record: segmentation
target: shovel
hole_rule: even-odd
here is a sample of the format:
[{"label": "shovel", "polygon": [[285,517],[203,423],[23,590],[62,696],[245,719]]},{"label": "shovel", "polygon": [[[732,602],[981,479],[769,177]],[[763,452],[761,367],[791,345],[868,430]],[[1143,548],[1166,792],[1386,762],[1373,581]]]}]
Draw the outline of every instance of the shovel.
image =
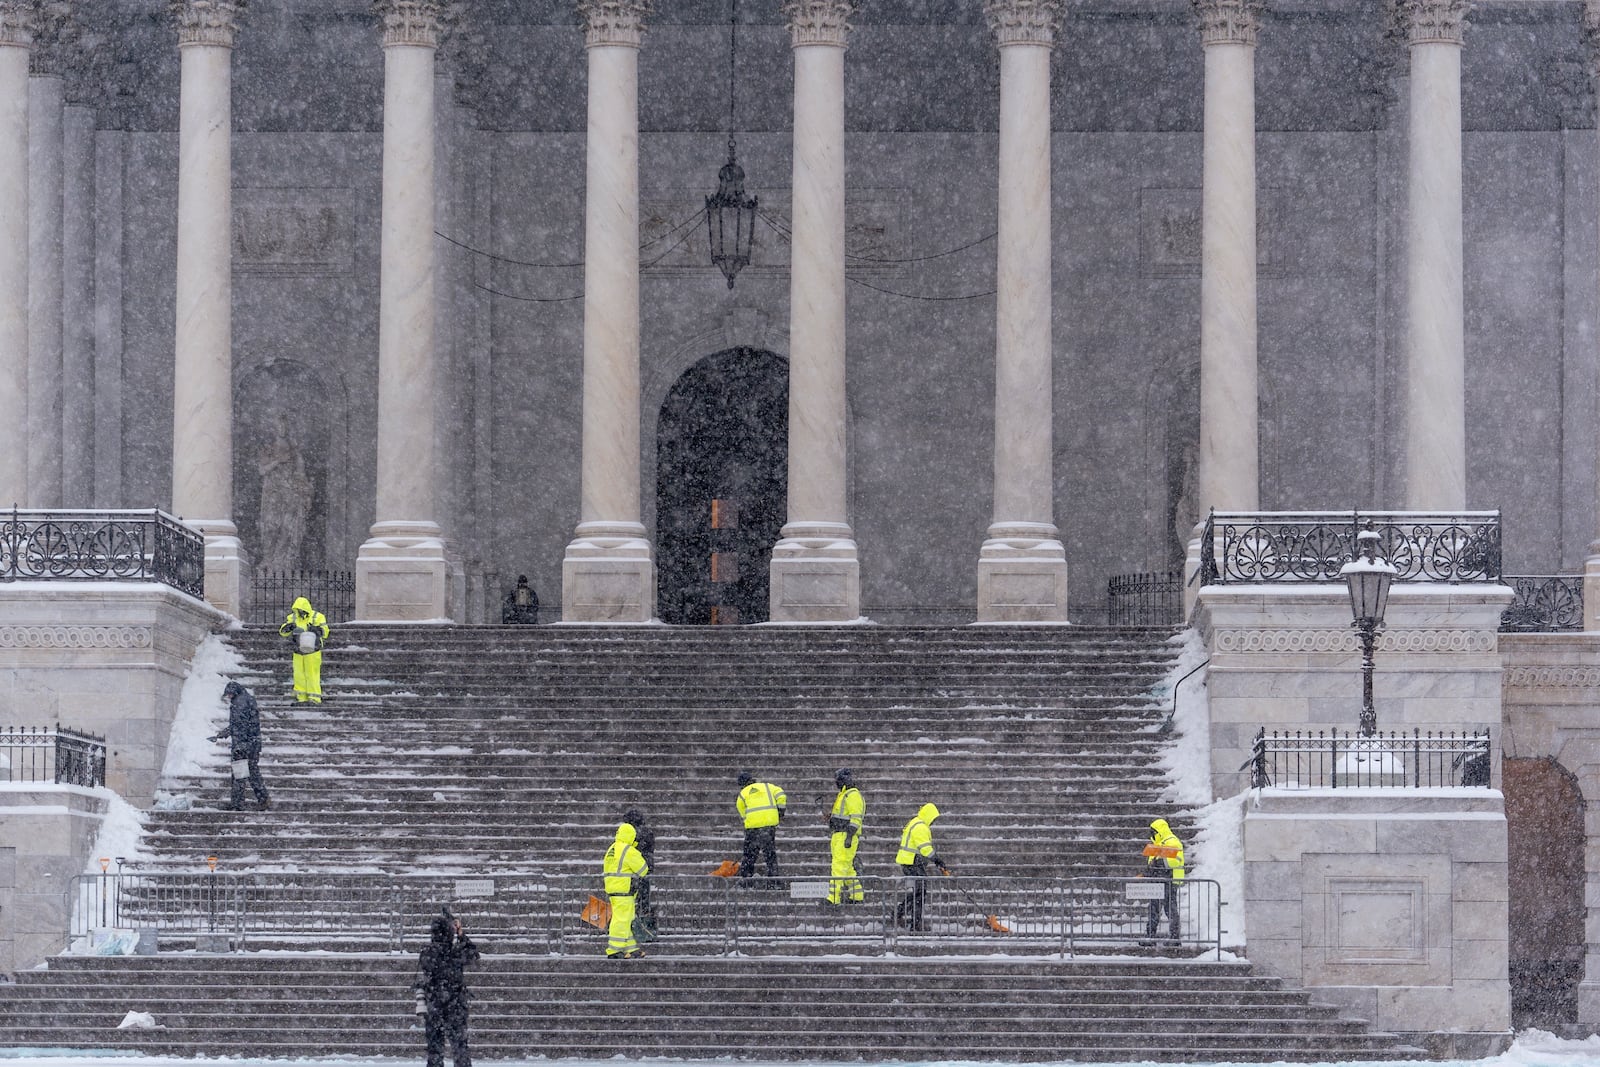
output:
[{"label": "shovel", "polygon": [[[985,922],[988,928],[998,933],[1007,934],[1011,932],[1009,928],[999,921],[995,914],[985,914]],[[983,908],[968,890],[958,884],[957,889],[972,907],[981,913],[985,912]],[[942,872],[947,877],[951,876],[951,872],[947,869]]]},{"label": "shovel", "polygon": [[734,860],[729,859],[723,861],[714,869],[709,873],[713,876],[726,878],[738,875],[740,867],[739,862]]}]

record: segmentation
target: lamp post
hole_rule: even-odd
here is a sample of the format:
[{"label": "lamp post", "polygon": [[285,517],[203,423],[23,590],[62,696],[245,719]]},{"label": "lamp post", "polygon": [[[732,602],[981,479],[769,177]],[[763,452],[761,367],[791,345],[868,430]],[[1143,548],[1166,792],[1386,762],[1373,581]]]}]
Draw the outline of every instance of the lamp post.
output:
[{"label": "lamp post", "polygon": [[1376,732],[1376,715],[1373,697],[1374,654],[1377,631],[1382,628],[1387,599],[1397,569],[1377,554],[1382,540],[1369,521],[1357,537],[1356,557],[1342,567],[1340,573],[1348,585],[1355,628],[1361,637],[1363,656],[1363,705],[1360,717],[1360,734],[1370,736]]}]

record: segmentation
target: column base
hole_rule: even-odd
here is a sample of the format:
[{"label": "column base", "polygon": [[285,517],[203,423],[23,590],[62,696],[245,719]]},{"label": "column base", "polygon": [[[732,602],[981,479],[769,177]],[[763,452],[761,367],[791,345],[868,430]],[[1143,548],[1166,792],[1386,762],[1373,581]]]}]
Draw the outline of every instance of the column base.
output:
[{"label": "column base", "polygon": [[980,552],[978,567],[977,618],[979,622],[1023,623],[1067,622],[1068,567],[1062,542],[1058,539],[1056,526],[1046,523],[998,523],[991,526]]},{"label": "column base", "polygon": [[1576,991],[1577,1025],[1589,1033],[1600,1029],[1600,983],[1586,978],[1581,980]]},{"label": "column base", "polygon": [[184,524],[199,531],[204,536],[204,588],[206,603],[239,619],[245,618],[248,607],[250,562],[237,535],[237,527],[229,520],[198,520],[186,519]]},{"label": "column base", "polygon": [[1588,556],[1585,561],[1582,591],[1584,610],[1583,627],[1585,631],[1600,631],[1600,540],[1589,545]]},{"label": "column base", "polygon": [[449,557],[448,546],[437,524],[430,522],[376,522],[371,528],[369,539],[360,546],[356,564],[355,622],[451,622],[453,577],[458,568]]},{"label": "column base", "polygon": [[641,524],[622,522],[580,522],[565,552],[562,567],[562,621],[577,623],[649,623],[655,620],[656,581],[652,547]]},{"label": "column base", "polygon": [[772,552],[770,567],[770,596],[769,619],[773,622],[855,622],[860,618],[859,563],[852,530],[847,523],[814,522],[787,524]]}]

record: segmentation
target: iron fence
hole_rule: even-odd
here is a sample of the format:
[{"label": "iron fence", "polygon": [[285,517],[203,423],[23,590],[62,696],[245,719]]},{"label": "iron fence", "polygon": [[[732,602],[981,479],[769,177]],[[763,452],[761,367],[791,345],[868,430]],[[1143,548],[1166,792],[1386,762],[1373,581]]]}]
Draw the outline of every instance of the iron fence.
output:
[{"label": "iron fence", "polygon": [[1560,632],[1581,631],[1584,627],[1583,580],[1582,575],[1505,575],[1502,580],[1513,589],[1515,597],[1512,603],[1502,614],[1499,625],[1500,632]]},{"label": "iron fence", "polygon": [[247,621],[253,624],[280,625],[287,617],[296,598],[305,596],[330,624],[347,622],[355,617],[355,581],[353,572],[319,571],[295,571],[291,572],[257,572],[251,579],[252,598]]},{"label": "iron fence", "polygon": [[1337,731],[1266,733],[1264,727],[1255,738],[1250,759],[1239,769],[1251,771],[1253,787],[1287,789],[1338,788],[1414,788],[1489,787],[1492,778],[1491,741],[1488,731],[1464,733],[1404,731],[1368,735]]},{"label": "iron fence", "polygon": [[[860,904],[827,905],[828,877],[772,881],[669,874],[650,878],[660,932],[658,950],[687,955],[755,954],[812,950],[867,955],[981,945],[985,950],[1101,954],[1133,949],[1221,950],[1221,895],[1216,881],[1188,877],[1171,890],[1178,937],[1165,914],[1152,934],[1150,900],[1169,894],[1165,880],[1119,877],[1023,879],[952,876],[927,878],[922,928],[912,932],[897,926],[894,913],[911,888],[903,876],[862,876],[865,900]],[[495,874],[486,876],[259,873],[113,873],[79,876],[71,882],[69,945],[83,951],[96,928],[148,930],[169,947],[192,947],[204,935],[223,936],[234,949],[287,947],[415,951],[426,941],[430,918],[447,904],[479,943],[507,950],[566,955],[602,952],[607,935],[579,918],[591,896],[603,899],[597,877],[582,875]]]},{"label": "iron fence", "polygon": [[1200,577],[1203,584],[1340,582],[1340,569],[1356,556],[1356,536],[1369,521],[1381,540],[1379,554],[1397,569],[1396,581],[1460,583],[1500,581],[1501,564],[1501,524],[1499,512],[1434,513],[1374,511],[1250,513],[1213,511],[1208,517],[1202,536]]},{"label": "iron fence", "polygon": [[1109,580],[1107,592],[1107,624],[1114,626],[1158,626],[1175,625],[1183,622],[1182,574],[1177,571],[1112,576]]},{"label": "iron fence", "polygon": [[0,773],[7,782],[49,782],[94,788],[104,784],[107,748],[103,738],[54,726],[46,727],[0,726]]},{"label": "iron fence", "polygon": [[0,514],[0,581],[79,581],[108,580],[162,583],[200,599],[204,594],[204,540],[201,534],[160,510],[136,511],[22,510],[14,508]]}]

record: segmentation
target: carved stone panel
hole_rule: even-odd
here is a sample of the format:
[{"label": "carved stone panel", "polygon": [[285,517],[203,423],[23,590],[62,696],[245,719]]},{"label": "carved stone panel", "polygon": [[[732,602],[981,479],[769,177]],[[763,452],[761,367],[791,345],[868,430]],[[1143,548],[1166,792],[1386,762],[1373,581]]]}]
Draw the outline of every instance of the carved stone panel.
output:
[{"label": "carved stone panel", "polygon": [[[1141,273],[1148,277],[1198,277],[1200,273],[1202,241],[1202,202],[1200,188],[1171,188],[1147,187],[1138,191]],[[1261,276],[1277,276],[1283,272],[1271,251],[1275,242],[1274,212],[1269,207],[1273,190],[1261,189],[1257,201],[1257,269]]]},{"label": "carved stone panel", "polygon": [[354,233],[354,191],[347,188],[247,188],[235,190],[232,222],[233,266],[235,273],[310,275],[349,274],[353,265]]}]

